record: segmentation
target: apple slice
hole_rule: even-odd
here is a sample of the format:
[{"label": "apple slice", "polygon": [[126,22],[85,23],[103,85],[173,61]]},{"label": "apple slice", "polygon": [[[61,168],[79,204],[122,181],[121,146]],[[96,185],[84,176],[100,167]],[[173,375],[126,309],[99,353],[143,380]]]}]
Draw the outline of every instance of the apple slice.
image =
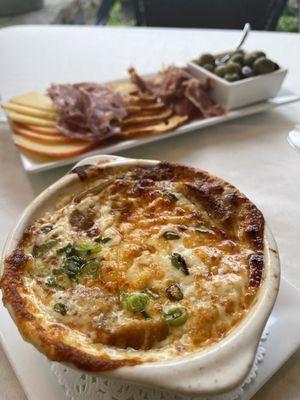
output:
[{"label": "apple slice", "polygon": [[48,120],[40,118],[33,117],[26,115],[20,114],[15,112],[12,112],[8,113],[8,118],[12,121],[30,125],[34,125],[48,127],[55,127],[56,124],[55,121]]},{"label": "apple slice", "polygon": [[31,125],[26,125],[26,129],[27,128],[32,131],[43,134],[48,135],[61,135],[61,133],[56,129],[58,128],[43,127]]},{"label": "apple slice", "polygon": [[57,119],[57,113],[52,111],[47,111],[36,109],[34,108],[21,105],[12,103],[5,103],[1,105],[3,109],[19,113],[20,114],[28,115],[32,117],[36,117],[44,119],[55,120]]},{"label": "apple slice", "polygon": [[75,156],[85,152],[95,147],[95,144],[79,141],[75,141],[68,143],[49,143],[39,142],[31,139],[22,135],[13,134],[13,140],[16,146],[20,148],[33,153],[55,158],[66,158]]},{"label": "apple slice", "polygon": [[14,129],[26,129],[31,131],[32,132],[39,133],[43,135],[55,136],[59,136],[64,135],[55,128],[45,127],[41,127],[32,125],[28,125],[14,122],[11,121],[10,124],[13,130]]},{"label": "apple slice", "polygon": [[55,112],[55,108],[53,103],[50,97],[46,95],[35,92],[31,92],[12,98],[11,101],[13,103],[18,104],[22,106],[32,107],[38,109]]},{"label": "apple slice", "polygon": [[63,143],[72,142],[72,139],[62,135],[47,135],[40,133],[35,132],[25,128],[15,127],[17,126],[12,126],[13,131],[17,134],[25,136],[34,140],[50,142],[55,143]]}]

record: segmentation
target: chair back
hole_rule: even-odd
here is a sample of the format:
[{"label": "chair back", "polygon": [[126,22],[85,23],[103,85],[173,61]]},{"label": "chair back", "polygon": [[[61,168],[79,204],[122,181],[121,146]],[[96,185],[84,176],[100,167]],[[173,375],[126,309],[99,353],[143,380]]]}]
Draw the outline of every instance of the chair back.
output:
[{"label": "chair back", "polygon": [[252,29],[257,30],[275,30],[279,18],[288,0],[188,0],[133,0],[136,15],[137,25],[169,27],[184,27],[226,29],[241,29],[246,22],[250,22]]}]

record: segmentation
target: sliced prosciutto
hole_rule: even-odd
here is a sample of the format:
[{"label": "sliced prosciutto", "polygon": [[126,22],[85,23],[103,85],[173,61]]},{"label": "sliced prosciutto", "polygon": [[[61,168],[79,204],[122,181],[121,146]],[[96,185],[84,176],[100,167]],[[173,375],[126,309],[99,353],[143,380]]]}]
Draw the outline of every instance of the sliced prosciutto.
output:
[{"label": "sliced prosciutto", "polygon": [[97,142],[120,132],[120,128],[117,124],[127,115],[125,107],[126,99],[121,93],[112,90],[102,84],[92,83],[79,83],[77,84],[52,84],[47,92],[53,101],[58,111],[59,115],[57,126],[58,130],[66,136],[91,142]]},{"label": "sliced prosciutto", "polygon": [[129,72],[132,82],[136,84],[142,93],[149,93],[167,104],[179,115],[185,115],[194,116],[199,114],[205,118],[224,114],[224,109],[213,102],[210,96],[211,86],[209,78],[201,81],[195,78],[184,68],[180,68],[175,66],[170,66],[165,69],[148,78],[141,78],[133,67],[129,69]]}]

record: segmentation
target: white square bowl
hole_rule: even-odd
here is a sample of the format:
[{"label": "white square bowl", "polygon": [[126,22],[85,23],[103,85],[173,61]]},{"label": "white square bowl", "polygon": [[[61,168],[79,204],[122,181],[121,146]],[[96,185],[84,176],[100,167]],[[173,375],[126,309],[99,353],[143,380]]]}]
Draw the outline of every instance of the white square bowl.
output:
[{"label": "white square bowl", "polygon": [[[188,62],[188,69],[191,74],[197,78],[209,78],[212,80],[213,84],[211,95],[213,100],[228,110],[234,109],[271,98],[276,96],[280,89],[288,70],[282,68],[270,73],[252,77],[233,82],[229,82],[200,66],[194,61]],[[229,52],[215,55],[217,57],[222,57]]]}]

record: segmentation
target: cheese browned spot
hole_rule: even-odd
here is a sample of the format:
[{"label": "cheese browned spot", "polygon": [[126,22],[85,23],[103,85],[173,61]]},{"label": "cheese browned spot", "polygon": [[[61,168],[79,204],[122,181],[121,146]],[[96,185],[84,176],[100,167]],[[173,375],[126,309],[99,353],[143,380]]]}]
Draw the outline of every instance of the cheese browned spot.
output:
[{"label": "cheese browned spot", "polygon": [[81,368],[92,370],[103,370],[150,361],[171,359],[194,353],[221,340],[240,322],[254,302],[264,273],[263,249],[264,219],[258,209],[233,186],[203,171],[168,163],[161,163],[154,166],[132,166],[112,168],[85,168],[81,192],[63,200],[53,210],[40,218],[26,231],[16,250],[7,258],[1,283],[4,302],[12,309],[19,328],[25,338],[33,343],[51,359],[72,362]]}]

